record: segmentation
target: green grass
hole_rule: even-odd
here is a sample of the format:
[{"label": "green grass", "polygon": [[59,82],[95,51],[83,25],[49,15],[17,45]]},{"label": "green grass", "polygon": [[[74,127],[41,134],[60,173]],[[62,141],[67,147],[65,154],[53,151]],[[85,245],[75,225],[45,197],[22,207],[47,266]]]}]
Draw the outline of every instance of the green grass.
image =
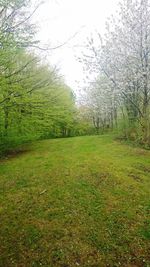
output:
[{"label": "green grass", "polygon": [[86,267],[125,266],[129,267],[150,266],[150,151],[131,147],[113,140],[111,136],[92,136],[42,141],[33,144],[29,151],[9,158],[0,162],[0,267],[41,267],[73,267],[77,266]]}]

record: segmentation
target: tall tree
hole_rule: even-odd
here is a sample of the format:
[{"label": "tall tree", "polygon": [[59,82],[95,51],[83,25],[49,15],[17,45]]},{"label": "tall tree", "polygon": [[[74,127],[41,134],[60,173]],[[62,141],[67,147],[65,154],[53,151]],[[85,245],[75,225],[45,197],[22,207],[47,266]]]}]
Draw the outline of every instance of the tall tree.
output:
[{"label": "tall tree", "polygon": [[89,52],[87,56],[85,56],[85,63],[89,70],[106,76],[109,85],[112,89],[112,95],[115,95],[116,101],[120,107],[119,109],[125,109],[130,125],[137,123],[143,132],[142,136],[143,140],[149,142],[150,138],[150,121],[149,117],[150,111],[150,72],[150,57],[149,59],[150,51],[150,7],[147,0],[125,0],[120,4],[120,8],[116,18],[113,17],[107,22],[106,33],[102,39],[98,33],[99,43],[99,47],[96,46],[93,39],[89,40],[87,47]]}]

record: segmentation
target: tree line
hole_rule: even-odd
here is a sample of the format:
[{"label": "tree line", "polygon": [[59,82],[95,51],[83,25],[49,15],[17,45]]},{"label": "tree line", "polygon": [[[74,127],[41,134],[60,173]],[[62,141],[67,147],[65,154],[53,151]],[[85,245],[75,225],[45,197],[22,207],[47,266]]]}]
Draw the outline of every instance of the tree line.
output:
[{"label": "tree line", "polygon": [[109,129],[120,129],[122,137],[131,139],[140,143],[150,145],[150,6],[148,0],[123,0],[119,5],[118,12],[106,21],[106,30],[103,36],[99,33],[88,39],[84,53],[80,60],[83,64],[88,78],[88,82],[84,91],[84,96],[82,104],[87,109],[86,113],[88,117],[92,122],[97,132],[103,131]]},{"label": "tree line", "polygon": [[41,138],[69,136],[71,133],[75,120],[75,114],[76,110],[75,105],[75,98],[72,90],[68,87],[60,76],[56,67],[53,67],[42,62],[41,58],[34,53],[32,47],[35,47],[39,45],[35,38],[36,29],[32,22],[32,17],[39,5],[38,3],[33,9],[31,1],[25,0],[1,0],[0,7],[0,155],[12,148],[22,143],[27,141]]},{"label": "tree line", "polygon": [[101,133],[108,131],[117,130],[123,138],[128,138],[146,145],[150,146],[150,6],[148,0],[123,0],[119,8],[118,13],[113,16],[107,21],[105,35],[101,36],[99,32],[95,36],[88,39],[84,52],[80,60],[84,66],[87,79],[86,85],[80,97],[81,105],[76,106],[74,92],[65,84],[56,67],[48,65],[36,54],[33,48],[40,48],[39,42],[35,39],[36,33],[36,27],[32,23],[32,17],[39,6],[39,2],[34,8],[30,0],[1,0],[0,5],[0,155],[25,142],[37,139]]}]

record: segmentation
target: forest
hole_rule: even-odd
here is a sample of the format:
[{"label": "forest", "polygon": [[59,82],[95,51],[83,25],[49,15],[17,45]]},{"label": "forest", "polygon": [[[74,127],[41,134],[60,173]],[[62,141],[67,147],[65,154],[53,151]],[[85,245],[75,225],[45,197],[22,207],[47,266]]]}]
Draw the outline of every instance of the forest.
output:
[{"label": "forest", "polygon": [[86,78],[86,83],[80,94],[76,96],[75,92],[67,85],[58,70],[57,66],[53,66],[43,60],[34,48],[40,47],[40,43],[36,38],[36,27],[32,23],[32,16],[38,7],[38,3],[33,9],[30,1],[1,1],[0,18],[0,129],[0,142],[1,154],[12,149],[22,143],[39,139],[71,136],[91,134],[100,134],[106,132],[116,131],[121,138],[131,140],[148,148],[150,144],[150,62],[149,58],[150,50],[150,13],[149,2],[145,0],[141,1],[123,1],[116,16],[110,17],[106,23],[106,27],[104,37],[99,32],[88,38],[83,52],[78,59],[83,66]]},{"label": "forest", "polygon": [[[84,63],[89,82],[84,91],[85,104],[88,108],[90,116],[93,120],[93,123],[98,132],[107,128],[118,128],[122,137],[126,139],[130,139],[135,142],[149,146],[150,142],[150,64],[150,10],[149,1],[145,0],[139,1],[124,1],[120,3],[120,7],[116,16],[110,17],[106,24],[106,29],[104,37],[101,37],[100,33],[97,33],[96,36],[89,38],[87,42],[86,51],[80,61]],[[93,79],[89,78],[93,75]]]},{"label": "forest", "polygon": [[[85,15],[88,21],[92,20],[92,6],[96,5],[95,12],[100,10],[106,2],[110,5],[112,0],[99,1],[87,0],[47,0],[43,2],[36,0],[0,0],[0,267],[121,267],[150,267],[150,123],[150,0],[121,0],[115,13],[106,20],[105,32],[93,31],[86,38],[85,42],[79,41],[78,34],[82,37],[83,32],[74,34],[61,43],[61,35],[57,46],[54,41],[45,46],[38,37],[38,26],[32,18],[45,2],[58,7],[65,5],[65,12],[72,12],[70,18],[75,15],[75,23]],[[59,65],[53,63],[47,55],[51,52],[60,55],[60,48],[65,47],[67,51],[65,61],[71,63],[70,48],[72,44],[80,49],[74,58],[82,68],[84,79],[81,87],[73,88],[69,84]],[[71,64],[67,67],[75,77],[75,67]],[[67,13],[59,13],[60,17],[65,20]],[[59,29],[60,34],[67,31],[67,27]],[[67,25],[74,29],[73,25],[67,21]],[[71,11],[68,7],[70,2],[73,6]],[[85,8],[81,10],[82,5],[84,1]],[[40,20],[45,19],[41,13]],[[48,34],[48,26],[44,33]],[[54,12],[53,8],[47,12]],[[56,23],[58,18],[54,16]],[[57,26],[54,32],[58,30]]]},{"label": "forest", "polygon": [[65,83],[58,72],[56,67],[54,67],[42,62],[42,58],[33,51],[33,47],[38,46],[38,41],[35,40],[35,25],[31,24],[30,20],[37,7],[30,13],[30,1],[16,1],[2,1],[0,12],[0,146],[1,154],[14,148],[20,144],[31,141],[43,138],[58,137],[69,135],[74,123],[75,104],[75,100],[73,92]]}]

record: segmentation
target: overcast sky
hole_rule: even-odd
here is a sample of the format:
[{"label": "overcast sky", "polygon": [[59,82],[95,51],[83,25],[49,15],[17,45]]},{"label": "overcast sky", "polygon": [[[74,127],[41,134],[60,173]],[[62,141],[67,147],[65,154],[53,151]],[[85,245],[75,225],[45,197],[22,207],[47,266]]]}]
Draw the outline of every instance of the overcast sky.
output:
[{"label": "overcast sky", "polygon": [[113,13],[114,13],[117,7],[118,0],[45,0],[41,7],[39,9],[34,18],[39,30],[38,37],[43,44],[48,44],[52,47],[54,47],[65,42],[69,39],[75,35],[67,44],[60,48],[52,51],[47,56],[47,58],[50,63],[58,65],[62,73],[65,77],[66,82],[70,86],[75,90],[77,86],[76,80],[82,84],[83,78],[83,72],[81,64],[77,62],[76,57],[84,48],[81,47],[86,43],[86,39],[90,34],[96,30],[100,32],[100,33],[104,33],[106,19]]}]

